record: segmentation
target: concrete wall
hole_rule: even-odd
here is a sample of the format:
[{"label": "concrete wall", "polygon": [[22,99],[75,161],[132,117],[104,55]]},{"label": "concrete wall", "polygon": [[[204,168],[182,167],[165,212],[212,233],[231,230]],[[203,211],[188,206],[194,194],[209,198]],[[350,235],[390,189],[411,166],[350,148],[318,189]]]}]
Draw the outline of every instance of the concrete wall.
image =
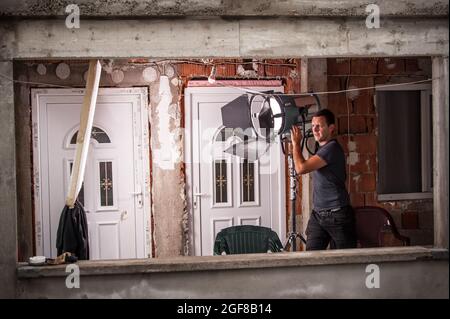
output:
[{"label": "concrete wall", "polygon": [[[133,261],[118,263],[105,262],[94,265],[90,262],[79,262],[79,288],[68,289],[65,284],[67,276],[65,265],[57,266],[37,267],[23,266],[19,267],[18,298],[171,298],[190,299],[194,298],[213,299],[242,298],[353,298],[448,298],[448,253],[411,247],[406,249],[372,249],[368,251],[354,250],[313,253],[287,253],[200,257],[188,257],[141,261]],[[379,270],[379,288],[367,288],[366,282],[375,271],[367,268],[368,265],[377,265]]]},{"label": "concrete wall", "polygon": [[280,16],[303,17],[314,16],[337,17],[363,17],[367,15],[365,8],[369,3],[379,5],[382,16],[395,17],[433,17],[444,16],[448,14],[448,2],[443,0],[436,0],[424,1],[420,0],[394,1],[373,0],[369,2],[362,0],[340,0],[331,2],[326,0],[306,1],[291,0],[281,1],[224,0],[189,0],[181,2],[174,0],[159,1],[149,0],[121,1],[107,0],[73,0],[63,3],[50,0],[3,0],[0,4],[0,16],[33,16],[46,17],[65,16],[65,5],[73,3],[78,4],[82,15],[89,17],[96,17],[100,16],[117,17],[142,16],[146,17],[177,16],[263,16],[276,17]]},{"label": "concrete wall", "polygon": [[11,296],[15,294],[16,278],[17,246],[17,235],[16,231],[17,227],[16,184],[15,136],[14,127],[14,106],[13,83],[5,79],[5,76],[11,79],[13,76],[13,67],[12,62],[0,62],[0,94],[0,119],[1,123],[0,128],[0,199],[0,232],[2,240],[0,240],[0,267],[2,271],[2,276],[0,276],[0,285],[5,288],[0,290],[0,298]]},{"label": "concrete wall", "polygon": [[0,58],[71,58],[94,57],[134,58],[149,57],[176,58],[205,57],[233,57],[270,58],[301,57],[366,56],[425,56],[445,54],[448,50],[448,26],[447,19],[385,19],[379,29],[367,29],[364,18],[347,19],[343,18],[329,19],[319,18],[297,19],[286,18],[264,19],[259,18],[247,19],[228,19],[212,17],[203,19],[182,19],[164,20],[160,19],[140,20],[81,20],[79,29],[66,29],[64,20],[13,20],[0,22],[0,35],[3,34],[1,42],[9,44],[0,48]]}]

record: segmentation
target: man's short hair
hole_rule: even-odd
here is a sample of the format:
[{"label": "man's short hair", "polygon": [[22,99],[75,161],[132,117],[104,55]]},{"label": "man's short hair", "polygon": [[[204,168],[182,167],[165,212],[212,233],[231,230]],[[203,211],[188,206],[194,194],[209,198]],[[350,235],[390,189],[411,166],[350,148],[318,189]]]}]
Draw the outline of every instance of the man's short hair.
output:
[{"label": "man's short hair", "polygon": [[325,117],[327,125],[335,124],[335,116],[332,111],[331,111],[328,109],[322,109],[314,113],[313,117],[318,117],[322,116]]}]

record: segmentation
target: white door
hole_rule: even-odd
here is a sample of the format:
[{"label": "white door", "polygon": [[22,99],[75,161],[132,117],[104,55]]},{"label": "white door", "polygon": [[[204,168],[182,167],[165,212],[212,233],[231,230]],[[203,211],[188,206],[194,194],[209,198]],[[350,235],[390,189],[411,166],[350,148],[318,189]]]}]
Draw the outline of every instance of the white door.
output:
[{"label": "white door", "polygon": [[[194,220],[194,232],[193,237],[196,255],[212,255],[215,237],[220,230],[227,227],[237,225],[256,225],[269,227],[278,233],[282,242],[285,236],[284,175],[284,163],[280,146],[278,142],[273,144],[268,151],[258,161],[250,162],[222,151],[239,139],[222,126],[221,107],[244,93],[232,88],[186,88],[186,110],[187,122],[186,153],[188,185],[188,192],[192,203],[191,208]],[[251,88],[254,89],[283,91],[282,87]]]},{"label": "white door", "polygon": [[[145,178],[148,174],[148,134],[147,125],[143,125],[146,118],[146,90],[141,88],[131,89],[100,89],[99,91],[83,185],[78,198],[85,207],[89,231],[90,259],[111,259],[144,258],[147,250],[146,235],[149,225],[146,213],[149,206],[148,186]],[[56,236],[60,215],[64,206],[70,180],[70,174],[74,159],[76,138],[79,126],[81,106],[83,100],[84,90],[61,89],[39,90],[32,91],[33,101],[33,116],[35,140],[35,162],[37,247],[45,256],[56,257]]]}]

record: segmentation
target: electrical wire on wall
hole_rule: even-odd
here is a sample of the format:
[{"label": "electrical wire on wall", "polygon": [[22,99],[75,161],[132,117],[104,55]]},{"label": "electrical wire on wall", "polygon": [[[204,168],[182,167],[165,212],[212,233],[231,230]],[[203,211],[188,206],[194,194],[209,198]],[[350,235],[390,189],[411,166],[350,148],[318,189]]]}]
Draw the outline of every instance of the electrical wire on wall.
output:
[{"label": "electrical wire on wall", "polygon": [[[440,77],[435,78],[431,78],[410,82],[406,82],[391,84],[381,85],[366,87],[347,89],[335,91],[328,91],[314,92],[315,95],[340,94],[341,93],[360,91],[363,90],[368,90],[380,88],[392,87],[408,85],[423,83],[425,83],[440,79]],[[52,87],[56,87],[74,89],[80,89],[80,87],[59,85],[53,83],[35,82],[28,81],[18,80],[13,79],[5,75],[0,73],[0,77],[4,78],[14,83],[31,84],[47,86]],[[226,85],[222,83],[218,83],[218,85],[223,87],[236,89],[244,91],[248,93],[255,93],[255,91],[250,88],[241,87]],[[292,96],[296,97],[305,96],[310,96],[312,93],[277,93],[277,95]],[[256,92],[260,95],[266,95],[262,92]],[[226,94],[234,95],[234,93],[223,93]],[[208,94],[207,92],[203,94]]]}]

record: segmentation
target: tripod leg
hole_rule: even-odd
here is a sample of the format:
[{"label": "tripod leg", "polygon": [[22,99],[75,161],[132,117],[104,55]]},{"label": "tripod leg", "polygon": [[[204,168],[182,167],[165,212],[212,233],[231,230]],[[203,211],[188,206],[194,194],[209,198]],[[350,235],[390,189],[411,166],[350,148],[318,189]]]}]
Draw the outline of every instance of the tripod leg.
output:
[{"label": "tripod leg", "polygon": [[306,239],[300,234],[298,234],[298,235],[303,243],[306,245]]},{"label": "tripod leg", "polygon": [[290,245],[291,240],[291,236],[289,235],[286,239],[285,244],[284,242],[283,248],[286,252],[289,244]]},{"label": "tripod leg", "polygon": [[291,247],[296,235],[293,233],[289,233],[289,234],[283,247],[285,248],[283,248],[286,252],[288,249],[288,247]]}]

